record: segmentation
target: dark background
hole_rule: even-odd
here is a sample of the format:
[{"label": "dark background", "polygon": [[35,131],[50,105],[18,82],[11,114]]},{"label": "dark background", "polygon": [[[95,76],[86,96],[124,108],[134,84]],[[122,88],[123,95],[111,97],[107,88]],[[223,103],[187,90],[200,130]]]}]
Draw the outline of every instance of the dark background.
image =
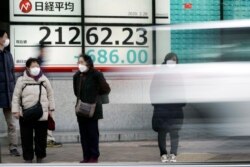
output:
[{"label": "dark background", "polygon": [[[9,29],[10,29],[9,26],[10,28],[9,17],[9,0],[1,0],[0,3],[0,29],[7,31],[8,35],[10,34]],[[5,49],[10,50],[10,46],[9,46]]]}]

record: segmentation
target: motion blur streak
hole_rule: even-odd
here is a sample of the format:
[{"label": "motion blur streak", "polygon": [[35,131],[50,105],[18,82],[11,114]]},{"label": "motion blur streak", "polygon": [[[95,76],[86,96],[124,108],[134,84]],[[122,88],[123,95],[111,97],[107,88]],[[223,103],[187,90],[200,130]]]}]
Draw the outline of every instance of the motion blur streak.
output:
[{"label": "motion blur streak", "polygon": [[250,63],[207,63],[205,64],[191,64],[177,65],[174,68],[161,66],[156,73],[158,83],[154,89],[156,91],[150,92],[155,94],[155,97],[158,97],[156,103],[181,102],[218,102],[241,101],[250,101]]},{"label": "motion blur streak", "polygon": [[[147,97],[142,99],[141,103],[174,103],[185,102],[190,103],[223,102],[227,102],[250,101],[250,63],[240,62],[232,62],[228,63],[206,63],[184,64],[180,64],[173,66],[160,65],[152,66],[148,66],[143,70],[142,66],[139,70],[118,70],[115,72],[107,73],[107,77],[119,79],[131,78],[138,81],[143,80],[149,81],[149,84],[144,85],[143,95]],[[135,103],[126,98],[126,93],[124,91],[125,103]],[[136,96],[141,96],[140,92],[133,94]],[[153,101],[150,100],[149,96],[154,96]],[[128,84],[134,84],[134,82],[128,82]],[[154,83],[150,84],[153,79]]]}]

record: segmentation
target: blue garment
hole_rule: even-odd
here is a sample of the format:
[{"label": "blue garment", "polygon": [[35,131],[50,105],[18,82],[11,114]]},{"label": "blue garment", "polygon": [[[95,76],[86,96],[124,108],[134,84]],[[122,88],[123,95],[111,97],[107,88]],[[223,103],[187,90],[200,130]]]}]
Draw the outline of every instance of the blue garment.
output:
[{"label": "blue garment", "polygon": [[14,65],[13,59],[11,53],[5,50],[4,51],[0,51],[0,108],[10,108],[11,106],[11,102],[14,89],[15,85]]},{"label": "blue garment", "polygon": [[38,62],[39,66],[43,66],[44,64],[44,60],[42,56],[41,55],[37,57]]}]

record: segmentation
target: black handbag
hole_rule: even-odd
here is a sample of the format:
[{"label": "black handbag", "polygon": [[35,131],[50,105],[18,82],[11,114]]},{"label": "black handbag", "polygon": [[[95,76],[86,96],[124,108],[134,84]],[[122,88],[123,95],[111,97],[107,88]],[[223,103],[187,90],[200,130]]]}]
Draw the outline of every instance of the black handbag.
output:
[{"label": "black handbag", "polygon": [[90,118],[93,117],[95,111],[96,105],[96,103],[91,104],[89,103],[82,102],[80,99],[80,95],[82,83],[82,78],[80,77],[79,91],[77,96],[77,100],[75,108],[76,115],[78,116]]},{"label": "black handbag", "polygon": [[[42,116],[43,114],[43,110],[42,106],[40,102],[41,96],[41,88],[43,83],[42,81],[39,85],[39,97],[38,102],[33,106],[29,108],[25,109],[24,110],[24,106],[22,104],[22,97],[21,100],[21,104],[23,115],[23,119],[26,121],[35,121],[39,120]],[[26,84],[26,85],[23,89],[28,85],[37,85],[39,84]]]}]

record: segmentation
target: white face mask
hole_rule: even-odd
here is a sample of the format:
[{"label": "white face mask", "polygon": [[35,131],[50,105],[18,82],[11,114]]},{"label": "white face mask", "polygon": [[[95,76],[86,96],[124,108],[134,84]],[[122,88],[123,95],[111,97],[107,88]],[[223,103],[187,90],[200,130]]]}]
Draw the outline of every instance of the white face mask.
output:
[{"label": "white face mask", "polygon": [[175,62],[177,61],[171,60],[167,60],[166,65],[169,67],[175,67],[177,63]]},{"label": "white face mask", "polygon": [[88,69],[89,68],[85,65],[79,64],[79,66],[78,67],[80,72],[86,72]]},{"label": "white face mask", "polygon": [[165,64],[177,64],[176,61],[172,60],[167,60],[167,63]]},{"label": "white face mask", "polygon": [[39,75],[40,71],[40,68],[38,67],[32,67],[34,68],[30,68],[30,73],[32,76],[36,76]]},{"label": "white face mask", "polygon": [[9,45],[10,41],[9,39],[6,39],[3,45],[5,47],[7,47]]}]

